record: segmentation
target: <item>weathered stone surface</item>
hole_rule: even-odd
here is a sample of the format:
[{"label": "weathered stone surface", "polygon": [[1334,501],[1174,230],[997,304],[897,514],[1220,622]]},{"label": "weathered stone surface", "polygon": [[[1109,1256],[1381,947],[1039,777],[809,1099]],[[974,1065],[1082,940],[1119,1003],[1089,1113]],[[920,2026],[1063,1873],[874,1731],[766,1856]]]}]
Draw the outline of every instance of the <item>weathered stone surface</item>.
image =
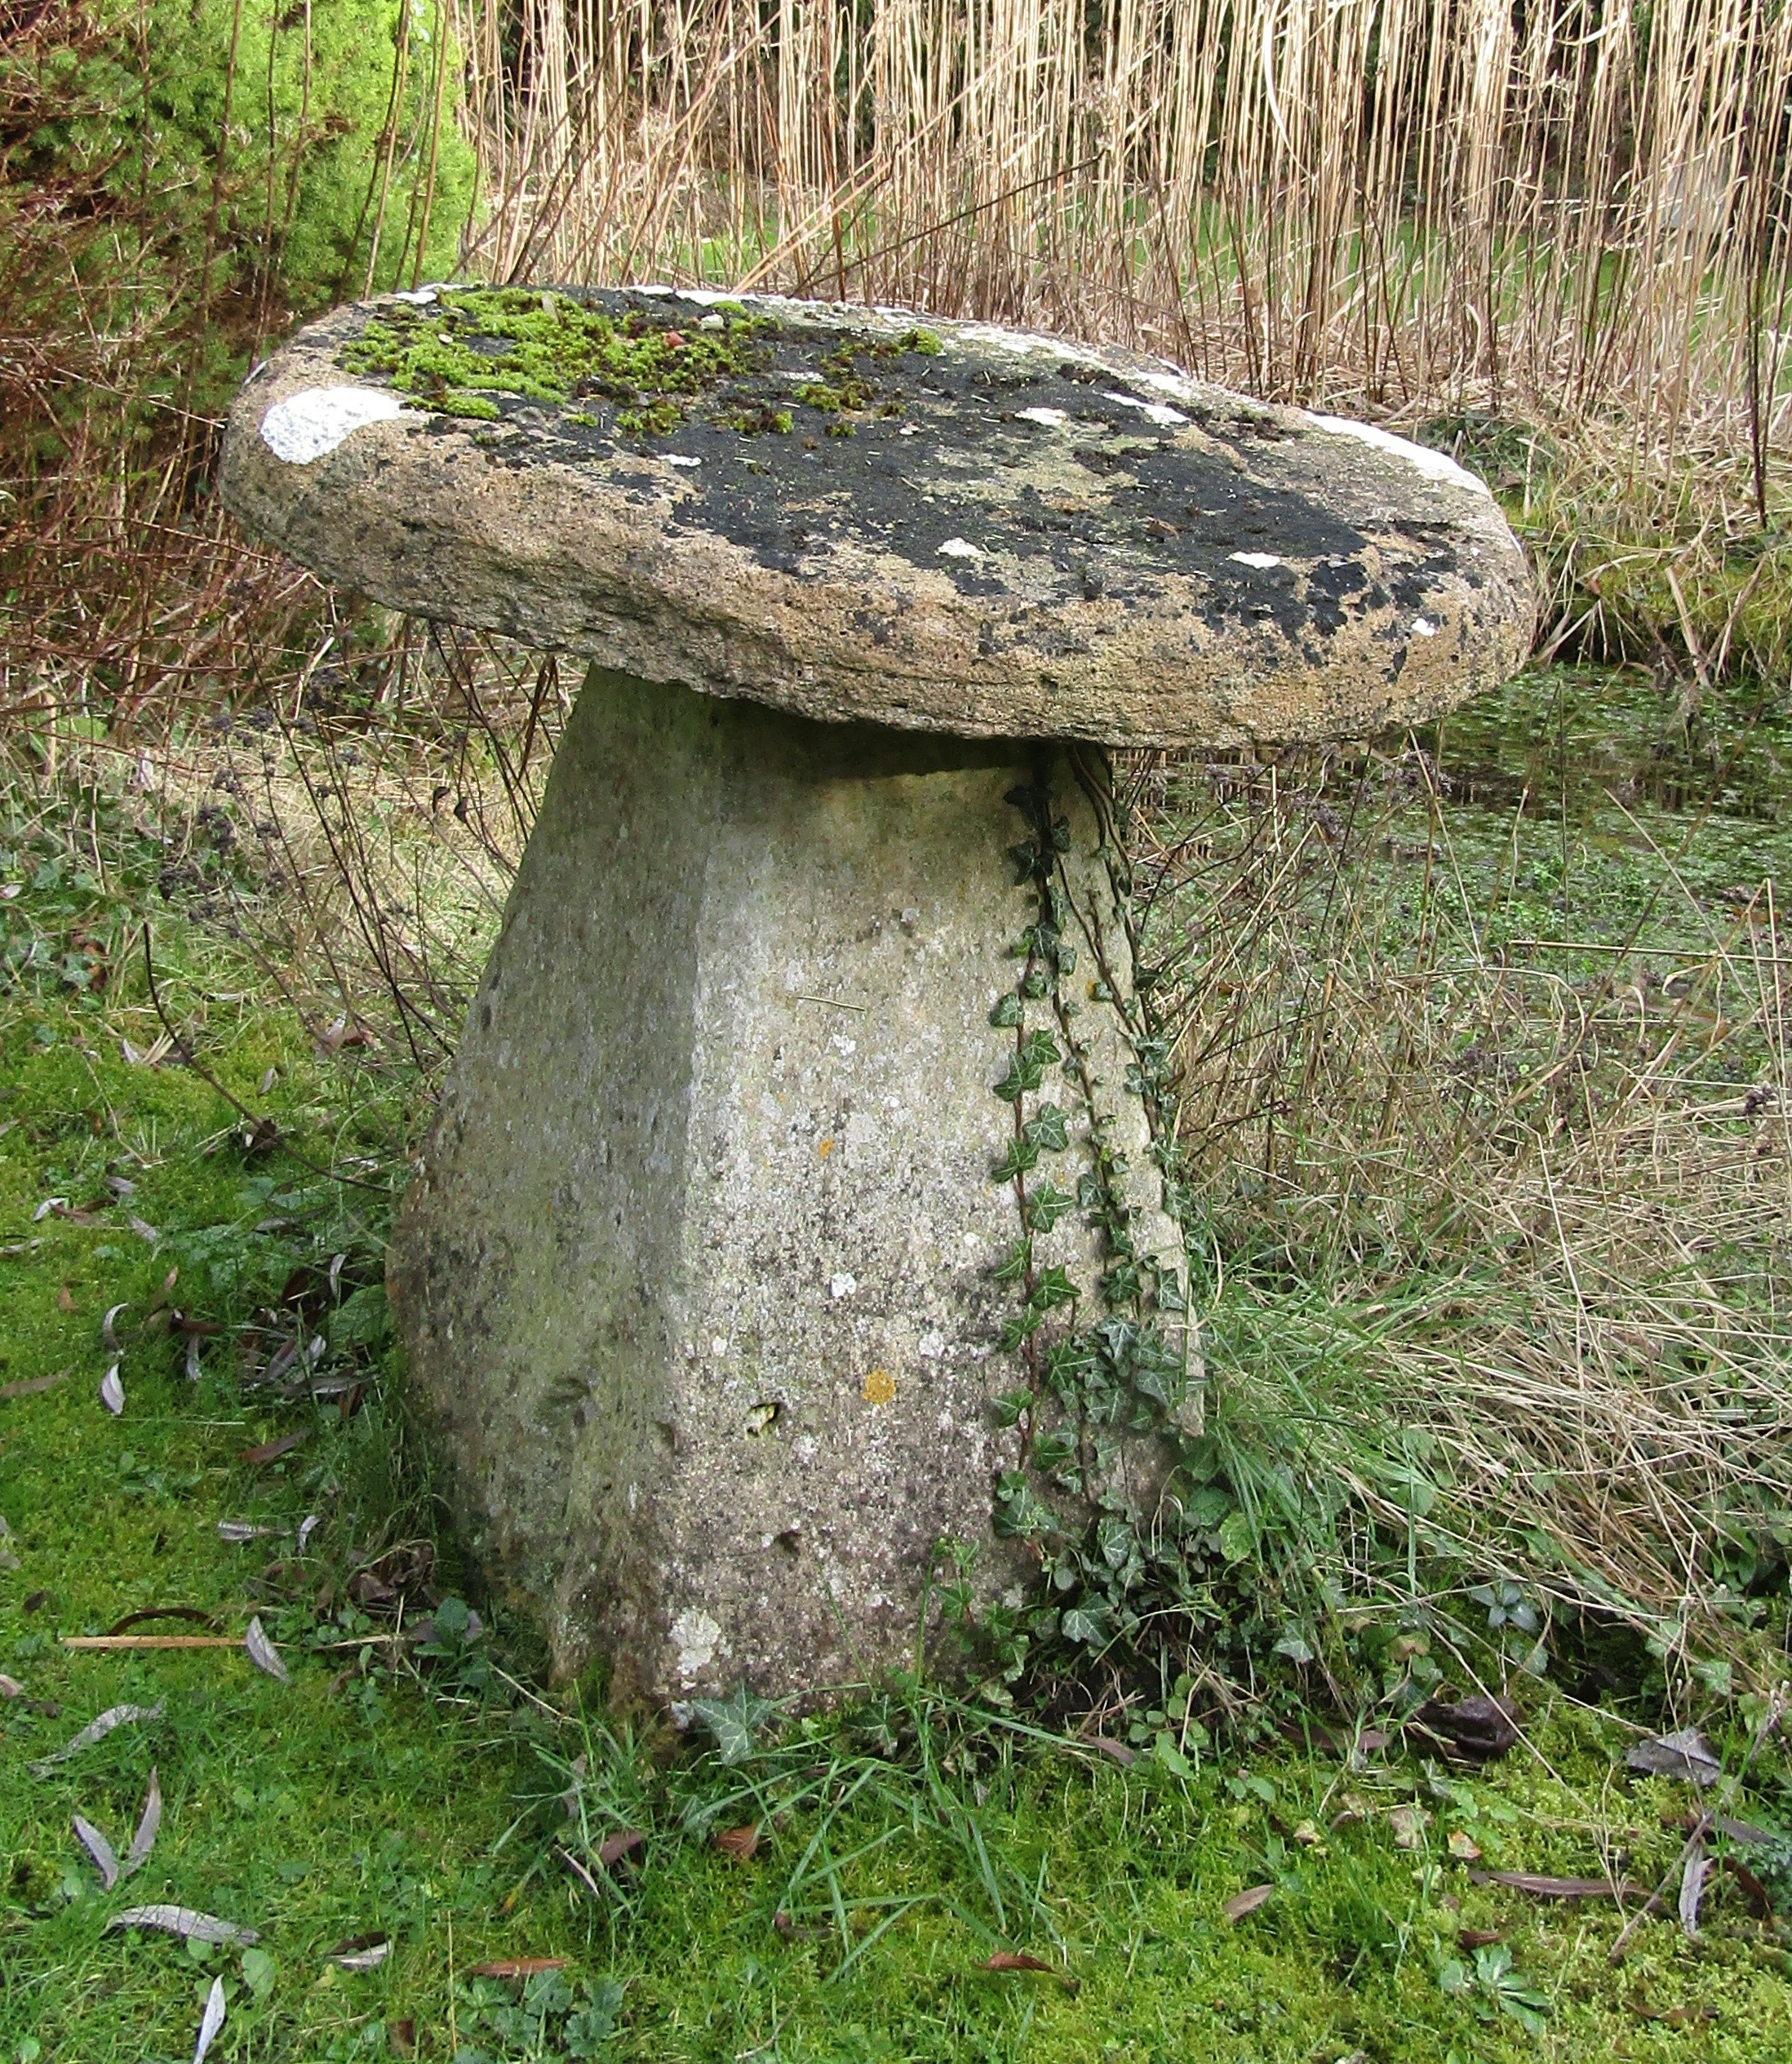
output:
[{"label": "weathered stone surface", "polygon": [[[606,1653],[620,1689],[663,1700],[751,1682],[773,1692],[815,1691],[915,1656],[928,1560],[943,1535],[974,1547],[986,1596],[1038,1565],[991,1532],[992,1485],[1019,1445],[991,1416],[991,1399],[1029,1381],[1024,1357],[996,1343],[1021,1294],[991,1275],[1021,1230],[1022,1193],[991,1174],[1021,1124],[1052,1102],[1066,1114],[1067,1144],[1019,1179],[1075,1194],[1100,1130],[1138,1257],[1160,1260],[1160,1289],[1132,1305],[1179,1339],[1180,1235],[1164,1214],[1142,1103],[1125,1085],[1132,1045],[1119,1007],[1133,980],[1098,754],[835,725],[594,672],[578,704],[394,1243],[388,1280],[468,1535],[495,1582],[542,1620],[563,1668]],[[1044,784],[1063,824],[1055,872],[1075,959],[1010,1028],[991,1027],[991,1008],[1023,971],[1011,948],[1040,910],[1009,854],[1028,825],[1008,795]],[[1036,1267],[1063,1265],[1093,1310],[1110,1245],[1074,1210],[1035,1241]],[[1154,1438],[1122,1440],[1085,1489],[1124,1496],[1147,1521],[1164,1458]],[[1053,1029],[1067,1061],[1017,1103],[994,1094],[1028,1027]]]},{"label": "weathered stone surface", "polygon": [[[1044,737],[1166,745],[1360,735],[1430,716],[1512,670],[1528,649],[1534,605],[1521,556],[1492,497],[1448,459],[1364,426],[1257,404],[1187,380],[1163,362],[971,325],[929,321],[920,349],[913,316],[749,296],[742,305],[759,321],[744,370],[698,396],[668,433],[621,428],[641,413],[603,395],[490,394],[483,424],[409,405],[343,363],[371,321],[467,327],[450,294],[343,309],[304,331],[246,385],[231,417],[222,478],[225,500],[254,530],[322,573],[398,608],[578,652],[635,675],[814,716],[976,736]],[[717,298],[650,290],[578,296],[648,329],[694,331]]]}]

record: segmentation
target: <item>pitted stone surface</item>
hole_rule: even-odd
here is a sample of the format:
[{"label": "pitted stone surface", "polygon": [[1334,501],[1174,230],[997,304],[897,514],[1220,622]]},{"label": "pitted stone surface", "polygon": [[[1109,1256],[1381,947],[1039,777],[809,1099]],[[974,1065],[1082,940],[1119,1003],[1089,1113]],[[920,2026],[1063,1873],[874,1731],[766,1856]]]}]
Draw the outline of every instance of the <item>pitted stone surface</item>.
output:
[{"label": "pitted stone surface", "polygon": [[[594,676],[579,701],[392,1249],[388,1281],[464,1529],[494,1582],[544,1627],[562,1670],[607,1653],[618,1689],[665,1701],[749,1683],[775,1693],[816,1693],[915,1657],[930,1556],[943,1536],[973,1547],[986,1598],[1037,1565],[991,1530],[993,1479],[1019,1452],[989,1407],[1026,1374],[996,1343],[1017,1294],[991,1276],[1021,1227],[1014,1187],[991,1176],[1013,1136],[1014,1108],[992,1093],[1015,1047],[988,1014],[1020,971],[1008,949],[1038,909],[1008,857],[1025,823],[1007,797],[1017,784],[1048,783],[1068,827],[1062,868],[1089,1095],[1056,1068],[1041,1090],[1067,1112],[1068,1143],[1039,1169],[1074,1194],[1095,1125],[1124,1157],[1133,1249],[1182,1280],[1180,1232],[1166,1217],[1124,1023],[1102,988],[1130,992],[1132,961],[1100,809],[1100,756],[827,725],[612,676]],[[1111,1258],[1079,1212],[1036,1238],[1039,1266],[1063,1265],[1087,1296]],[[1121,1441],[1107,1490],[1150,1520],[1167,1456],[1153,1437]]]},{"label": "pitted stone surface", "polygon": [[[758,320],[747,366],[694,400],[682,424],[662,434],[622,428],[627,411],[601,394],[557,402],[494,393],[495,419],[473,423],[393,400],[375,375],[346,375],[344,359],[369,324],[454,324],[448,290],[347,308],[300,332],[242,393],[231,417],[223,474],[224,499],[252,529],[320,572],[397,608],[577,652],[634,675],[817,717],[979,737],[1080,738],[1109,743],[1177,745],[1362,734],[1430,717],[1512,671],[1528,646],[1534,602],[1521,555],[1492,497],[1449,459],[1363,424],[1258,404],[1188,380],[1161,361],[903,313],[746,296],[737,304]],[[650,288],[560,297],[682,336],[720,298]],[[841,383],[826,362],[856,339],[854,406],[817,406],[802,396]],[[903,348],[923,322],[929,348]]]}]

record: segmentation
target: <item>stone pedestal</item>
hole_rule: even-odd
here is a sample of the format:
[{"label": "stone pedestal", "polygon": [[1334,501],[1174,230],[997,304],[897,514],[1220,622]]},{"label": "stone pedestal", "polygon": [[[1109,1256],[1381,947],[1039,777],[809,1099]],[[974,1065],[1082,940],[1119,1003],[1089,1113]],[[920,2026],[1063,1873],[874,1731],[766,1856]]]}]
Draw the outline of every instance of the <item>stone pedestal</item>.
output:
[{"label": "stone pedestal", "polygon": [[[748,1684],[769,1694],[817,1693],[916,1658],[930,1559],[943,1538],[973,1548],[978,1589],[997,1595],[1039,1567],[1036,1551],[991,1527],[998,1483],[1045,1401],[1006,1428],[1053,1334],[1101,1315],[1098,1280],[1178,1334],[1179,1236],[1165,1215],[1125,1019],[1133,974],[1098,751],[831,724],[594,670],[576,708],[393,1246],[388,1276],[419,1394],[437,1426],[463,1525],[493,1582],[543,1624],[561,1670],[604,1654],[619,1692],[663,1701]],[[1065,1425],[1080,1495],[1128,1500],[1147,1516],[1165,1461],[1158,1440]],[[1080,1293],[1017,1347],[1000,1343],[1052,1267]],[[1194,1406],[1176,1376],[1170,1409],[1187,1423]],[[1018,1276],[1022,1212],[1036,1222]]]}]

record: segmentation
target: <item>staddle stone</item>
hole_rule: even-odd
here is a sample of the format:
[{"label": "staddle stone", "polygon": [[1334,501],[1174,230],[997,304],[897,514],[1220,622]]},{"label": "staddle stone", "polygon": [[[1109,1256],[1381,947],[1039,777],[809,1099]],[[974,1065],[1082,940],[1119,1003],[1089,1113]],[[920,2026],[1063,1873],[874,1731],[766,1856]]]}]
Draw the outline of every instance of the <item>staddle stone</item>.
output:
[{"label": "staddle stone", "polygon": [[893,311],[671,292],[436,290],[347,308],[304,331],[244,387],[226,439],[224,496],[247,524],[322,573],[396,607],[583,654],[592,660],[394,1241],[388,1279],[464,1528],[494,1583],[541,1623],[564,1670],[602,1653],[619,1690],[663,1702],[725,1690],[816,1693],[922,1652],[929,1574],[956,1543],[979,1596],[1014,1598],[1101,1513],[1149,1528],[1173,1507],[1178,1444],[1200,1425],[1200,1365],[1154,1107],[1164,1058],[1139,1003],[1106,746],[1352,735],[1435,714],[1524,656],[1533,606],[1522,559],[1490,496],[1450,461],[1364,427],[1258,406],[1140,357]]}]

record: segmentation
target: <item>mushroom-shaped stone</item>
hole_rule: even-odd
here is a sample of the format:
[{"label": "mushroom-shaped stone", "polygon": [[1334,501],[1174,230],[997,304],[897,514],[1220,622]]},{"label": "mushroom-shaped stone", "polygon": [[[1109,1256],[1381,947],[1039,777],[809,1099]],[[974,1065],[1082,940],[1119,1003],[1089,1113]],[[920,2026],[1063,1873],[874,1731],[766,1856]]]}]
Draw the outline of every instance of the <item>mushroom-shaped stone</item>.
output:
[{"label": "mushroom-shaped stone", "polygon": [[1450,460],[1363,425],[1254,404],[1138,357],[894,311],[690,293],[441,288],[348,308],[307,329],[246,384],[228,426],[224,495],[248,526],[328,578],[428,618],[492,629],[592,660],[394,1241],[388,1279],[465,1529],[493,1581],[540,1621],[563,1667],[603,1653],[618,1689],[663,1700],[723,1689],[814,1693],[915,1656],[930,1573],[951,1543],[985,1597],[1008,1590],[1099,1510],[1151,1521],[1182,1436],[1199,1424],[1199,1371],[1151,1103],[1163,1061],[1139,1011],[1105,748],[1356,735],[1434,715],[1523,658],[1533,609],[1523,560],[1491,497]]}]

